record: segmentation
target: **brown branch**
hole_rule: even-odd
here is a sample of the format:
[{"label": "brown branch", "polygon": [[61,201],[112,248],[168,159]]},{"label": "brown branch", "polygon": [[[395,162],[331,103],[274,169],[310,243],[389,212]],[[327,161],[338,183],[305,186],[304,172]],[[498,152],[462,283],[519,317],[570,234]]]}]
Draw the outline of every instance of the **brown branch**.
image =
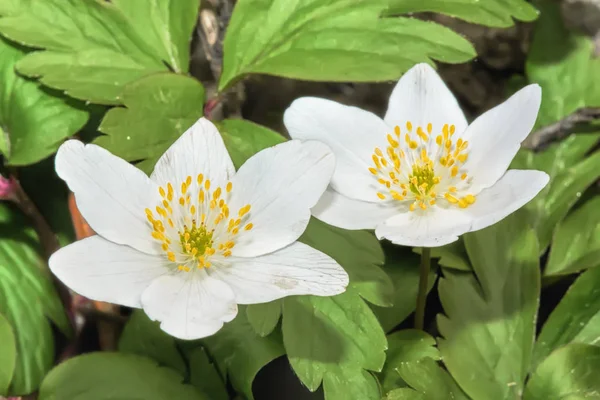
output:
[{"label": "brown branch", "polygon": [[544,148],[552,142],[560,140],[568,136],[574,127],[579,124],[588,123],[600,119],[600,108],[588,107],[584,108],[581,108],[557,122],[542,128],[532,133],[523,143],[523,147],[533,150],[540,150]]}]

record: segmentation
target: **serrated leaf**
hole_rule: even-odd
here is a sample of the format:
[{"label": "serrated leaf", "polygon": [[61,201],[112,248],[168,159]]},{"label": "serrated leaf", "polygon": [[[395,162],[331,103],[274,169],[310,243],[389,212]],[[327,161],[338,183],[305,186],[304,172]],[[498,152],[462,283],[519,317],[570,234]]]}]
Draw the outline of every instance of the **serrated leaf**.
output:
[{"label": "serrated leaf", "polygon": [[47,157],[55,151],[64,139],[74,134],[84,126],[88,118],[87,112],[75,107],[74,102],[67,102],[56,93],[42,88],[34,82],[17,75],[14,69],[16,63],[26,55],[25,51],[12,45],[6,40],[0,37],[0,124],[2,128],[0,132],[4,146],[2,153],[10,165],[23,165],[32,164]]},{"label": "serrated leaf", "polygon": [[[317,389],[326,374],[342,375],[334,379],[344,379],[343,376],[355,375],[363,369],[378,371],[383,367],[387,345],[385,335],[373,313],[352,288],[342,294],[331,297],[301,296],[284,298],[282,329],[285,348],[292,366],[301,381],[312,391]],[[325,392],[327,398],[340,396],[340,393],[329,393]],[[348,399],[358,399],[348,390]]]},{"label": "serrated leaf", "polygon": [[132,314],[124,328],[118,343],[119,352],[135,354],[153,359],[161,365],[167,366],[184,375],[187,370],[183,359],[176,346],[175,339],[160,329],[159,323],[150,320],[142,310],[135,310]]},{"label": "serrated leaf", "polygon": [[540,17],[536,23],[530,50],[526,62],[526,73],[530,81],[538,83],[542,86],[542,103],[536,125],[544,126],[557,121],[572,113],[578,108],[588,106],[600,106],[600,60],[594,56],[594,46],[593,39],[567,29],[564,25],[560,10],[560,4],[553,1],[543,0],[536,3],[540,11]]},{"label": "serrated leaf", "polygon": [[49,318],[65,333],[70,333],[70,325],[51,280],[50,275],[39,253],[37,239],[32,229],[27,227],[27,223],[21,215],[6,204],[0,204],[0,278],[0,313],[4,315],[11,325],[16,339],[17,355],[14,373],[10,389],[12,395],[31,393],[37,389],[44,376],[51,368],[54,360],[54,338],[48,319]]},{"label": "serrated leaf", "polygon": [[183,377],[171,369],[160,367],[150,359],[130,354],[104,352],[87,354],[70,359],[53,369],[45,378],[40,389],[39,400],[101,400],[108,399],[153,400],[174,399],[183,400],[209,400],[192,386],[182,383]]},{"label": "serrated leaf", "polygon": [[17,354],[16,353],[16,341],[10,322],[0,313],[0,392],[0,396],[7,396],[9,387],[13,376]]},{"label": "serrated leaf", "polygon": [[267,303],[248,305],[246,309],[246,317],[256,333],[262,337],[268,336],[278,324],[281,314],[282,300],[276,300]]},{"label": "serrated leaf", "polygon": [[255,333],[252,327],[247,320],[244,310],[240,308],[238,315],[232,322],[228,323],[216,334],[203,340],[209,354],[216,362],[222,376],[228,376],[233,386],[251,400],[253,399],[252,384],[254,378],[261,368],[276,358],[284,354],[280,333],[276,331],[268,337],[261,337]]},{"label": "serrated leaf", "polygon": [[[391,261],[386,262],[383,268],[384,272],[391,278],[394,288],[391,307],[384,307],[372,306],[373,311],[377,317],[384,331],[388,332],[392,330],[409,316],[416,308],[416,301],[418,289],[419,277],[419,258],[413,254],[397,251],[398,247],[390,247],[386,249],[386,259]],[[428,288],[428,292],[431,291],[436,279],[436,275],[433,271],[429,276]]]},{"label": "serrated leaf", "polygon": [[426,357],[416,361],[401,363],[396,369],[401,378],[418,393],[422,393],[427,400],[444,400],[448,399],[459,400],[469,400],[449,374],[443,369],[431,358]]},{"label": "serrated leaf", "polygon": [[252,73],[268,74],[297,79],[327,81],[376,81],[395,80],[417,62],[430,62],[434,59],[449,63],[464,62],[476,56],[473,46],[465,39],[448,29],[437,24],[410,18],[379,18],[387,4],[385,0],[242,0],[237,2],[225,37],[223,70],[218,89],[223,90],[245,75]]},{"label": "serrated leaf", "polygon": [[544,270],[544,277],[569,274],[600,265],[600,197],[596,196],[569,215],[556,228],[548,261]]},{"label": "serrated leaf", "polygon": [[19,62],[17,69],[26,76],[37,77],[46,85],[67,92],[70,96],[102,104],[118,104],[123,86],[151,73],[171,70],[187,72],[189,55],[188,46],[196,19],[199,0],[151,0],[121,1],[81,0],[23,0],[18,3],[2,0],[0,4],[0,33],[17,42],[42,50],[32,53]]},{"label": "serrated leaf", "polygon": [[578,200],[584,190],[597,180],[600,175],[600,152],[596,152],[586,157],[586,153],[598,142],[600,134],[595,133],[591,134],[573,134],[558,144],[554,144],[542,152],[538,153],[523,149],[519,152],[511,165],[512,168],[541,170],[547,172],[550,177],[550,182],[537,196],[524,207],[528,219],[538,235],[540,254],[544,252],[550,243],[553,232],[557,225],[567,214],[569,210]]},{"label": "serrated leaf", "polygon": [[600,383],[598,379],[600,368],[600,347],[591,345],[575,343],[556,350],[540,364],[528,382],[523,398],[525,400],[600,400]]},{"label": "serrated leaf", "polygon": [[95,143],[105,148],[114,154],[129,161],[148,160],[137,166],[146,172],[150,172],[158,159],[178,137],[203,115],[204,89],[200,82],[190,77],[168,73],[160,73],[145,77],[125,86],[122,96],[124,107],[115,107],[108,111],[100,126],[99,130],[107,135],[96,138]]},{"label": "serrated leaf", "polygon": [[209,358],[204,348],[198,347],[191,352],[189,356],[189,365],[191,374],[190,379],[190,383],[203,393],[204,393],[207,399],[214,400],[228,400],[229,398],[226,388],[223,381],[217,372],[216,367]]},{"label": "serrated leaf", "polygon": [[538,12],[534,6],[524,0],[455,0],[451,1],[445,0],[389,0],[390,7],[385,14],[402,14],[418,12],[436,12],[459,18],[472,23],[495,27],[509,27],[514,25],[513,18],[518,20],[527,22],[535,20],[538,16]]},{"label": "serrated leaf", "polygon": [[446,271],[438,286],[440,298],[445,314],[438,317],[438,327],[442,337],[438,342],[442,357],[449,372],[468,396],[480,400],[515,399],[522,392],[531,357],[540,289],[540,278],[537,241],[534,232],[518,212],[496,224],[481,231],[465,234],[464,240],[475,274]]},{"label": "serrated leaf", "polygon": [[[462,271],[472,271],[472,267],[470,266],[467,253],[462,238],[445,246],[436,247],[431,249],[431,258],[439,258],[438,263],[441,266]],[[421,254],[423,248],[417,247],[412,249],[416,254]]]},{"label": "serrated leaf", "polygon": [[553,351],[563,346],[573,342],[596,345],[600,344],[600,268],[593,268],[583,273],[571,286],[544,325],[535,345],[532,364],[536,366]]}]

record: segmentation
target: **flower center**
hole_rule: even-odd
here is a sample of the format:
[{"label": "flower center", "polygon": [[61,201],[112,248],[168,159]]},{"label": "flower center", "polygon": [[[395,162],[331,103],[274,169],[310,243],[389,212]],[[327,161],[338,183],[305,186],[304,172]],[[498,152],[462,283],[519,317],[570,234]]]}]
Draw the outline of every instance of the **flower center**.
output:
[{"label": "flower center", "polygon": [[449,204],[465,208],[475,202],[475,196],[467,192],[470,180],[462,165],[468,160],[468,142],[462,139],[454,140],[455,126],[446,124],[442,127],[442,131],[433,140],[433,125],[429,122],[424,130],[420,125],[415,131],[410,120],[406,125],[406,132],[402,140],[401,129],[397,125],[394,130],[394,135],[388,133],[387,138],[388,144],[385,153],[379,148],[375,148],[372,158],[375,167],[368,168],[384,189],[376,194],[382,200],[387,200],[388,196],[397,201],[410,202],[409,210],[414,211],[418,208],[425,210],[430,206],[434,206],[438,200],[444,200]]},{"label": "flower center", "polygon": [[147,219],[153,229],[152,238],[158,241],[168,260],[176,264],[179,270],[188,272],[195,268],[208,268],[212,265],[210,260],[216,260],[231,256],[231,250],[235,245],[235,240],[241,229],[248,231],[253,228],[253,223],[249,222],[251,205],[247,204],[231,215],[228,204],[232,191],[232,182],[227,182],[224,191],[221,187],[211,188],[211,181],[204,178],[203,174],[199,174],[194,181],[190,175],[179,185],[180,191],[176,192],[171,181],[158,189],[162,200],[160,204],[156,206],[154,211],[148,208],[145,209]]}]

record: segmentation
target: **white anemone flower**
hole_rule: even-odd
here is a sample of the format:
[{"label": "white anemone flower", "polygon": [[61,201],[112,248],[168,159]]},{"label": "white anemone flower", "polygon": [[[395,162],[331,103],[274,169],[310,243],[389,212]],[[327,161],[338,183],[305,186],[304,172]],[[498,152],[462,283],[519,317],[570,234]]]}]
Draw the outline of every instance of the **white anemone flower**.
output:
[{"label": "white anemone flower", "polygon": [[330,224],[347,229],[374,229],[378,239],[385,238],[399,245],[433,247],[451,243],[464,233],[479,230],[498,222],[530,201],[547,184],[549,177],[544,172],[531,170],[506,170],[534,125],[540,105],[541,91],[539,85],[529,85],[498,106],[486,112],[469,125],[455,98],[435,71],[426,64],[419,64],[405,74],[393,90],[384,119],[361,109],[318,98],[301,98],[293,102],[284,114],[284,122],[293,139],[317,139],[328,145],[336,156],[336,168],[329,188],[312,212],[314,216]]},{"label": "white anemone flower", "polygon": [[97,146],[69,140],[60,147],[56,157],[56,171],[74,193],[79,210],[97,235],[74,243],[57,251],[49,261],[52,272],[70,288],[88,298],[143,309],[151,319],[161,321],[161,328],[173,336],[184,339],[195,339],[213,334],[237,315],[237,304],[263,303],[291,295],[331,296],[344,292],[348,282],[348,274],[331,257],[297,241],[309,222],[310,211],[326,189],[334,169],[335,159],[329,148],[320,142],[293,140],[261,151],[252,157],[236,172],[216,126],[202,118],[175,142],[158,161],[150,178],[130,164]]}]

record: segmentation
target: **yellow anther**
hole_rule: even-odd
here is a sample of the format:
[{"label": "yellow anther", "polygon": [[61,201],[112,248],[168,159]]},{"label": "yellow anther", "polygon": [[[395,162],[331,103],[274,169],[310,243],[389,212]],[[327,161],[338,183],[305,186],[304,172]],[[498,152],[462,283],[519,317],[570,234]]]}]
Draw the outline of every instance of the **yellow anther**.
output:
[{"label": "yellow anther", "polygon": [[202,190],[200,190],[198,197],[198,199],[200,203],[204,203],[205,197],[205,192]]},{"label": "yellow anther", "polygon": [[457,166],[453,166],[451,170],[451,176],[454,177],[458,174],[458,168]]},{"label": "yellow anther", "polygon": [[377,168],[377,169],[381,169],[381,165],[377,156],[374,154],[372,157],[373,161]]},{"label": "yellow anther", "polygon": [[434,199],[433,199],[429,201],[429,204],[432,206],[436,204],[436,200]]},{"label": "yellow anther", "polygon": [[457,188],[453,186],[452,186],[448,188],[448,191],[452,193],[453,193],[457,192]]},{"label": "yellow anther", "polygon": [[253,228],[253,224],[252,223],[248,223],[244,228],[244,230],[248,231],[252,229]]},{"label": "yellow anther", "polygon": [[415,211],[416,207],[415,203],[411,203],[410,207],[409,205],[409,210],[411,211]]},{"label": "yellow anther", "polygon": [[467,178],[467,174],[465,173],[464,172],[461,176],[461,180],[465,180]]},{"label": "yellow anther", "polygon": [[166,195],[166,193],[163,187],[159,187],[159,192],[160,196],[164,198]]},{"label": "yellow anther", "polygon": [[418,145],[416,141],[411,141],[409,145],[410,148],[414,150],[415,149],[419,146]]},{"label": "yellow anther", "polygon": [[209,206],[211,210],[215,209],[217,205],[217,203],[214,199],[210,201]]},{"label": "yellow anther", "polygon": [[193,215],[197,214],[196,213],[196,209],[195,205],[192,205],[190,208],[190,213]]},{"label": "yellow anther", "polygon": [[408,131],[412,131],[412,124],[409,120],[408,122],[407,120],[406,127]]},{"label": "yellow anther", "polygon": [[396,136],[400,136],[401,132],[400,128],[399,126],[395,126],[394,129],[394,133],[395,131]]},{"label": "yellow anther", "polygon": [[420,202],[419,205],[419,206],[422,210],[426,210],[427,207],[426,206],[424,202]]},{"label": "yellow anther", "polygon": [[374,168],[370,167],[369,170],[373,175],[376,175],[377,174],[377,170]]},{"label": "yellow anther", "polygon": [[457,158],[461,163],[465,163],[468,157],[468,154],[460,154]]},{"label": "yellow anther", "polygon": [[464,208],[468,207],[469,204],[463,199],[459,199],[458,202],[459,207]]},{"label": "yellow anther", "polygon": [[228,251],[223,252],[223,256],[226,257],[232,256],[230,255],[232,254],[230,250],[226,250]]},{"label": "yellow anther", "polygon": [[191,176],[187,176],[186,180],[185,182],[187,187],[189,187],[190,186],[192,181],[192,177]]},{"label": "yellow anther", "polygon": [[430,135],[432,131],[432,123],[428,123],[427,126],[427,131]]},{"label": "yellow anther", "polygon": [[173,228],[174,226],[174,224],[171,218],[169,218],[168,220],[168,224],[171,225],[169,226]]},{"label": "yellow anther", "polygon": [[198,185],[201,185],[203,181],[204,177],[203,174],[199,174],[197,177],[197,181]]},{"label": "yellow anther", "polygon": [[383,167],[387,166],[388,163],[387,162],[385,158],[381,158],[381,162],[382,166],[385,166]]},{"label": "yellow anther", "polygon": [[234,228],[232,231],[233,236],[234,235],[238,234],[239,230],[238,228]]},{"label": "yellow anther", "polygon": [[208,190],[210,189],[211,183],[209,179],[206,179],[204,183],[205,190],[209,191]]},{"label": "yellow anther", "polygon": [[387,137],[387,139],[391,147],[392,146],[393,148],[397,148],[399,145],[398,141],[394,140],[391,134],[388,134]]},{"label": "yellow anther", "polygon": [[215,199],[219,199],[219,196],[220,198],[222,192],[221,187],[218,187],[213,193],[213,198]]},{"label": "yellow anther", "polygon": [[174,262],[175,260],[175,256],[174,252],[170,251],[168,253],[167,251],[167,256],[169,260],[169,261]]},{"label": "yellow anther", "polygon": [[442,143],[442,141],[443,139],[441,135],[438,135],[436,138],[436,143],[439,147]]},{"label": "yellow anther", "polygon": [[185,182],[184,181],[181,185],[181,193],[184,194],[186,193],[188,187],[187,186]]},{"label": "yellow anther", "polygon": [[446,140],[444,144],[444,145],[447,150],[451,148],[450,147],[452,146],[452,141],[450,140]]},{"label": "yellow anther", "polygon": [[378,157],[383,157],[383,153],[382,152],[379,148],[375,148],[375,150],[374,150],[376,155],[380,156]]},{"label": "yellow anther", "polygon": [[377,196],[381,199],[383,199],[381,200],[385,199],[385,195],[383,193],[379,192],[377,192]]},{"label": "yellow anther", "polygon": [[147,216],[151,218],[153,217],[153,213],[152,212],[149,208],[145,208],[145,212]]},{"label": "yellow anther", "polygon": [[450,125],[450,133],[452,136],[455,132],[455,125]]},{"label": "yellow anther", "polygon": [[448,202],[455,204],[458,203],[458,199],[450,194],[451,193],[446,193],[444,196]]},{"label": "yellow anther", "polygon": [[231,192],[232,188],[232,182],[228,182],[226,186],[226,192],[229,193]]},{"label": "yellow anther", "polygon": [[476,200],[475,196],[469,194],[465,196],[464,199],[468,204],[474,204]]},{"label": "yellow anther", "polygon": [[163,200],[162,203],[165,208],[169,208],[170,204],[167,200]]},{"label": "yellow anther", "polygon": [[163,243],[161,246],[161,248],[164,250],[162,251],[167,251],[169,246],[168,245],[167,243]]},{"label": "yellow anther", "polygon": [[179,199],[179,203],[182,207],[185,203],[185,199],[182,197],[180,197]]},{"label": "yellow anther", "polygon": [[417,131],[417,135],[424,141],[428,141],[428,137],[420,126],[419,128],[418,126]]}]

